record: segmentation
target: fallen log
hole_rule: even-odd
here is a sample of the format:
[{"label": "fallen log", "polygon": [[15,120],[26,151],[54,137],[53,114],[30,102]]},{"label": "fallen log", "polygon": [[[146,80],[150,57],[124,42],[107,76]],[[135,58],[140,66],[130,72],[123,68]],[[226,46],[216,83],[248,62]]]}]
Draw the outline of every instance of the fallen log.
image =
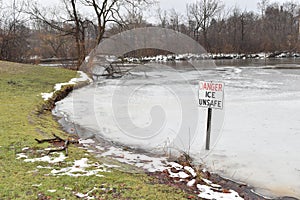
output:
[{"label": "fallen log", "polygon": [[45,143],[46,142],[51,143],[64,142],[65,140],[54,134],[53,133],[54,138],[50,139],[42,139],[44,140],[34,139],[39,143]]},{"label": "fallen log", "polygon": [[66,139],[66,140],[54,134],[53,133],[54,138],[48,139],[44,139],[40,140],[38,139],[34,139],[39,143],[43,143],[47,142],[53,144],[62,144],[63,142],[63,146],[61,146],[57,148],[49,149],[47,155],[51,153],[56,152],[65,151],[65,155],[68,156],[68,148],[69,144],[75,144],[79,143],[78,140],[79,139],[70,138]]}]

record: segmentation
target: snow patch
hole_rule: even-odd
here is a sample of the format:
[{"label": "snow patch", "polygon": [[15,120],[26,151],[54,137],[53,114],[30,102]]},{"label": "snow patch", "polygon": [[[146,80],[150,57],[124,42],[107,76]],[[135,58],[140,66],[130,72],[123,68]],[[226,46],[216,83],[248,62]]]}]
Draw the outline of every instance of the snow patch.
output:
[{"label": "snow patch", "polygon": [[55,163],[63,162],[67,157],[62,153],[58,153],[59,157],[54,157],[54,158],[47,155],[48,156],[39,157],[41,158],[26,159],[23,161],[28,162],[40,162]]},{"label": "snow patch", "polygon": [[240,197],[238,193],[232,190],[230,190],[227,192],[217,192],[212,189],[212,187],[206,185],[202,185],[198,184],[197,187],[201,192],[198,196],[198,197],[210,200],[225,200],[223,199],[230,200],[242,200],[244,199]]},{"label": "snow patch", "polygon": [[52,169],[52,167],[48,166],[39,166],[41,165],[37,166],[37,169]]},{"label": "snow patch", "polygon": [[[140,62],[144,61],[157,62],[176,61],[189,60],[205,60],[210,59],[208,60],[215,59],[244,59],[242,60],[249,59],[264,59],[271,58],[273,54],[269,53],[265,53],[245,54],[241,54],[235,53],[229,54],[220,53],[216,54],[210,53],[197,54],[187,53],[185,54],[180,54],[174,55],[176,54],[164,55],[159,55],[151,57],[151,56],[140,58],[125,58],[126,61],[131,62]],[[289,57],[293,58],[299,57],[299,54],[292,53],[288,54],[286,53],[282,53],[274,57],[279,58],[284,58]]]},{"label": "snow patch", "polygon": [[94,140],[90,139],[82,140],[81,138],[79,141],[80,144],[93,144],[96,142]]},{"label": "snow patch", "polygon": [[95,146],[95,148],[101,151],[104,151],[106,149],[100,146]]},{"label": "snow patch", "polygon": [[33,184],[32,187],[38,187],[42,186],[42,184]]},{"label": "snow patch", "polygon": [[144,155],[134,153],[122,150],[122,149],[114,147],[110,147],[110,149],[106,152],[105,152],[100,155],[104,157],[108,156],[112,157],[118,161],[122,163],[124,163],[136,166],[144,169],[150,172],[155,172],[162,171],[166,169],[167,158],[163,157],[161,158],[151,157]]},{"label": "snow patch", "polygon": [[[239,200],[244,199],[240,197],[238,193],[232,190],[225,190],[219,185],[215,184],[211,181],[207,179],[202,178],[202,179],[205,184],[206,185],[203,185],[197,184],[197,188],[199,191],[199,197],[202,198],[210,200],[219,200],[223,199],[230,200]],[[195,171],[192,167],[188,166],[183,166],[177,163],[169,163],[169,166],[172,166],[167,169],[167,172],[171,178],[179,178],[181,182],[187,182],[187,186],[190,187],[194,187],[196,183],[196,179],[197,175]],[[192,175],[192,177],[186,173],[187,172]]]},{"label": "snow patch", "polygon": [[[100,175],[97,173],[102,172],[108,172],[103,165],[93,164],[95,165],[88,164],[88,159],[86,158],[82,158],[82,159],[74,161],[74,165],[70,167],[63,168],[58,170],[54,169],[51,172],[52,176],[53,175],[63,176],[64,175],[76,177],[85,176],[90,176],[95,175],[99,177],[103,177],[103,175]],[[94,167],[97,169],[93,170],[89,170],[86,168],[90,168],[90,167]]]},{"label": "snow patch", "polygon": [[185,179],[189,177],[189,175],[184,172],[181,171],[177,173],[174,173],[170,170],[172,169],[168,169],[169,176],[172,178],[176,178]]},{"label": "snow patch", "polygon": [[91,83],[92,81],[93,80],[89,78],[88,75],[81,71],[78,71],[79,77],[77,78],[72,78],[69,82],[65,83],[57,83],[54,87],[54,92],[46,93],[41,93],[42,99],[43,97],[44,101],[46,101],[53,97],[54,93],[60,90],[61,90],[62,87],[68,85],[74,85],[80,82],[84,82],[87,81]]},{"label": "snow patch", "polygon": [[185,166],[184,169],[190,173],[193,177],[196,177],[197,175],[194,169],[188,166]]},{"label": "snow patch", "polygon": [[197,180],[193,179],[187,183],[187,186],[190,187],[195,186],[193,185],[197,182],[195,181]]},{"label": "snow patch", "polygon": [[26,147],[22,148],[22,151],[26,151],[30,149],[29,147]]},{"label": "snow patch", "polygon": [[90,199],[95,199],[95,197],[91,196],[90,197],[90,193],[94,192],[94,191],[98,189],[95,187],[93,189],[85,194],[81,193],[76,193],[75,196],[79,198]]},{"label": "snow patch", "polygon": [[116,165],[106,164],[104,164],[105,167],[110,168],[119,168],[121,166]]},{"label": "snow patch", "polygon": [[[107,152],[102,153],[101,156],[105,157],[109,156],[115,159],[120,162],[132,165],[141,168],[150,172],[161,172],[166,171],[171,178],[179,179],[179,181],[183,182],[187,182],[187,186],[191,187],[196,186],[196,181],[197,173],[192,167],[188,166],[183,166],[178,163],[174,162],[168,162],[167,158],[161,157],[163,158],[157,158],[126,151],[122,149],[114,147],[110,147]],[[238,194],[238,193],[232,190],[226,191],[222,189],[222,187],[206,179],[201,179],[208,185],[202,185],[198,184],[196,188],[200,191],[199,197],[207,199],[213,199],[220,200],[218,199],[235,200],[239,200],[243,199]]]},{"label": "snow patch", "polygon": [[24,153],[20,153],[16,155],[18,157],[15,159],[26,159],[29,157]]},{"label": "snow patch", "polygon": [[175,162],[170,162],[169,165],[171,165],[171,168],[176,168],[174,169],[179,170],[183,169],[183,166]]}]

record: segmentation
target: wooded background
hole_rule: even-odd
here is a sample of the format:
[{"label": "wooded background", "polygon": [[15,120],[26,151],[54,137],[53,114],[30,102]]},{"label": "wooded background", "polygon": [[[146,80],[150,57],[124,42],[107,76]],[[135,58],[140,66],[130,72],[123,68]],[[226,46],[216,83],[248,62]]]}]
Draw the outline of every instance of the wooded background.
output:
[{"label": "wooded background", "polygon": [[[183,33],[193,38],[206,48],[209,53],[239,53],[278,52],[300,52],[300,4],[291,0],[283,4],[271,3],[267,0],[261,0],[258,4],[256,11],[247,11],[236,8],[226,10],[224,5],[219,0],[199,0],[186,6],[186,13],[180,13],[175,10],[164,10],[157,8],[157,3],[153,0],[61,0],[57,6],[43,6],[32,0],[13,0],[7,4],[0,1],[0,59],[9,61],[22,62],[38,62],[42,59],[76,59],[77,67],[81,64],[92,49],[96,47],[104,38],[126,30],[141,27],[154,26],[172,29]],[[146,18],[146,12],[154,12],[158,23],[150,23]]]}]

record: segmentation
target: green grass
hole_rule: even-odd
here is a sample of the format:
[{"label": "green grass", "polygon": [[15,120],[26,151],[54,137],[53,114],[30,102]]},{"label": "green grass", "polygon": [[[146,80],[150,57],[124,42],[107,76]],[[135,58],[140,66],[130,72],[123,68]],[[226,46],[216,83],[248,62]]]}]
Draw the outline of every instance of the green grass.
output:
[{"label": "green grass", "polygon": [[[83,157],[87,157],[93,162],[98,161],[91,155],[87,155],[83,149],[71,146],[69,150],[69,156],[64,163],[54,164],[47,164],[39,162],[31,163],[25,162],[21,159],[16,159],[18,153],[20,153],[24,147],[30,147],[31,157],[40,156],[39,150],[49,146],[49,144],[37,144],[34,138],[46,138],[51,137],[52,133],[66,137],[65,133],[61,130],[59,125],[54,119],[50,111],[38,112],[44,103],[40,95],[41,92],[51,92],[55,83],[63,82],[67,82],[72,78],[76,76],[76,72],[58,68],[51,68],[19,64],[0,61],[0,114],[0,199],[78,199],[74,193],[86,193],[94,188],[93,194],[100,199],[186,199],[187,195],[180,190],[164,185],[157,184],[155,180],[144,174],[134,174],[121,172],[117,170],[101,173],[104,177],[91,176],[89,177],[49,176],[51,169],[37,169],[38,165],[55,167],[59,168],[72,165],[72,162]],[[56,190],[54,193],[48,190]]]}]

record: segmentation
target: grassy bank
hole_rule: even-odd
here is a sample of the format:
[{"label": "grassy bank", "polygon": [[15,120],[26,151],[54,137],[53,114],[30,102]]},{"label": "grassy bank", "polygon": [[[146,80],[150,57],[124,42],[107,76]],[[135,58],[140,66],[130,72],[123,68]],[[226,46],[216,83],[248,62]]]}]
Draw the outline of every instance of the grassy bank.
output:
[{"label": "grassy bank", "polygon": [[156,180],[144,174],[138,174],[126,173],[113,169],[101,172],[101,176],[95,176],[97,175],[76,177],[64,175],[62,176],[54,176],[50,174],[51,170],[71,166],[76,159],[87,158],[92,162],[98,161],[83,150],[73,145],[69,147],[69,157],[62,162],[53,163],[35,162],[24,162],[24,159],[17,159],[19,154],[23,153],[32,158],[42,156],[44,152],[42,151],[50,144],[37,144],[34,138],[49,138],[53,133],[62,137],[67,137],[65,133],[60,129],[59,125],[53,118],[50,111],[40,112],[44,102],[40,95],[43,92],[51,92],[55,83],[63,82],[67,82],[72,78],[76,76],[76,72],[57,68],[50,68],[26,65],[4,62],[0,62],[0,114],[0,199],[77,199],[76,194],[81,193],[86,194],[89,190],[96,198],[107,199],[186,199],[187,194],[182,193],[180,190],[163,185],[157,184]]}]

